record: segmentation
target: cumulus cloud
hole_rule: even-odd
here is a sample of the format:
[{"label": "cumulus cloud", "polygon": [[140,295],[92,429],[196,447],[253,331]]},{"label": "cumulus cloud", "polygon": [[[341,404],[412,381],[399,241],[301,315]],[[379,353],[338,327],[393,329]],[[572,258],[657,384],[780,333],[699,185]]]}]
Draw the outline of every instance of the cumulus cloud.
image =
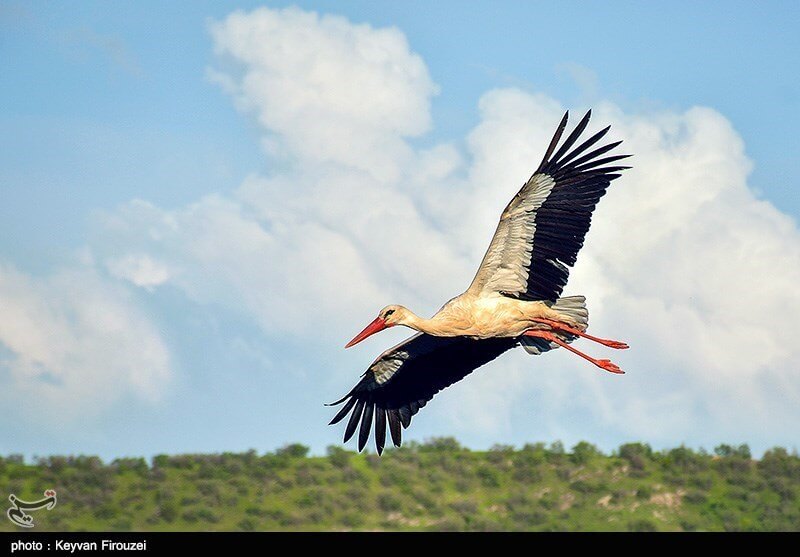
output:
[{"label": "cumulus cloud", "polygon": [[262,8],[248,13],[236,12],[210,27],[216,53],[234,64],[238,71],[233,75],[216,70],[211,73],[231,91],[239,105],[255,111],[259,121],[279,142],[268,141],[268,146],[303,161],[340,163],[369,172],[373,178],[395,179],[400,172],[399,164],[412,155],[401,138],[420,134],[430,127],[429,98],[436,90],[422,59],[411,51],[403,33],[394,28],[376,29],[366,24],[354,25],[343,17],[306,12],[296,8],[277,10]]},{"label": "cumulus cloud", "polygon": [[95,414],[129,392],[148,401],[157,401],[170,377],[169,353],[157,330],[136,306],[125,289],[104,279],[89,267],[66,268],[44,278],[32,277],[7,264],[0,264],[0,345],[3,349],[0,364],[5,385],[3,397],[9,405],[13,396],[20,411],[44,420],[61,422]]},{"label": "cumulus cloud", "polygon": [[[232,196],[211,195],[183,208],[169,211],[138,200],[102,217],[93,247],[115,275],[149,289],[168,282],[198,302],[220,304],[252,316],[269,336],[279,333],[325,335],[328,349],[387,302],[401,302],[425,314],[468,285],[504,206],[538,162],[564,107],[555,99],[517,89],[490,90],[479,101],[481,121],[462,143],[419,149],[410,140],[430,128],[430,98],[437,92],[424,64],[396,28],[381,29],[294,9],[265,9],[236,13],[210,26],[220,64],[209,73],[261,124],[273,169],[269,176],[250,176]],[[788,432],[800,426],[797,360],[800,351],[791,337],[800,300],[794,285],[800,277],[800,237],[795,223],[748,188],[749,161],[742,140],[725,117],[710,108],[632,114],[609,102],[595,107],[593,129],[612,123],[614,138],[624,138],[635,168],[615,183],[601,205],[566,292],[588,295],[592,330],[629,341],[634,348],[614,356],[630,374],[611,378],[561,350],[540,358],[515,353],[446,392],[424,412],[438,418],[439,429],[419,416],[418,431],[476,439],[506,437],[510,440],[547,436],[606,439],[645,438],[657,443],[711,443],[726,437],[770,443],[789,443]],[[322,318],[329,333],[315,326]]]}]

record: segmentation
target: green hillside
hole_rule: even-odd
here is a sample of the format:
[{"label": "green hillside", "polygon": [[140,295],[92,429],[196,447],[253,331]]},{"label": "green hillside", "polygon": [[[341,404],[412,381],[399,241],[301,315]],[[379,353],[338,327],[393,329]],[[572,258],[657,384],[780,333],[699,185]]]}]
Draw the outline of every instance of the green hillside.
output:
[{"label": "green hillside", "polygon": [[[107,464],[95,457],[49,457],[27,464],[18,455],[0,459],[0,489],[3,502],[12,493],[25,500],[37,500],[47,488],[57,489],[58,503],[55,509],[32,511],[38,530],[617,530],[800,530],[800,457],[777,447],[758,460],[752,459],[747,446],[720,446],[711,454],[681,447],[659,453],[642,444],[629,444],[606,456],[585,441],[566,452],[560,443],[527,445],[521,449],[499,446],[487,452],[468,451],[452,439],[437,439],[386,452],[383,456],[357,454],[332,446],[325,457],[307,457],[308,448],[297,444],[260,456],[256,453],[156,456],[149,465],[144,459],[119,459]],[[17,528],[4,518],[0,530],[12,531]]]}]

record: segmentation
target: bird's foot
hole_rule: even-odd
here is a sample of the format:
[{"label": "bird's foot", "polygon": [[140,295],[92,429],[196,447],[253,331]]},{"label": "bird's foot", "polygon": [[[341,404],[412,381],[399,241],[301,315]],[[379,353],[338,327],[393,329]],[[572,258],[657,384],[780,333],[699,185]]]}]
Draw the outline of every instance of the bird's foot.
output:
[{"label": "bird's foot", "polygon": [[550,326],[554,330],[585,338],[614,349],[625,349],[629,348],[629,345],[623,342],[596,337],[569,325],[558,321],[544,318],[535,318],[534,321]]},{"label": "bird's foot", "polygon": [[622,370],[615,364],[611,361],[607,359],[594,360],[595,365],[596,365],[602,369],[611,373],[620,374],[626,373]]},{"label": "bird's foot", "polygon": [[614,349],[628,349],[629,345],[623,342],[619,341],[604,339],[598,339],[599,343]]},{"label": "bird's foot", "polygon": [[525,336],[538,337],[554,343],[579,356],[599,367],[611,373],[618,374],[626,373],[615,364],[607,359],[595,359],[571,346],[565,342],[551,331],[545,331],[532,329],[523,333]]}]

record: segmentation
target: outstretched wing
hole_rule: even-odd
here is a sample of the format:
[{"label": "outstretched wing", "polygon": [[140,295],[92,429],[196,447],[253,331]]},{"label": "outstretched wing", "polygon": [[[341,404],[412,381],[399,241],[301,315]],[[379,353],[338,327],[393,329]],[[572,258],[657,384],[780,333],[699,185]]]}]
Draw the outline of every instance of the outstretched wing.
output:
[{"label": "outstretched wing", "polygon": [[592,212],[612,181],[620,176],[619,172],[630,167],[622,166],[605,166],[631,155],[602,156],[619,145],[621,141],[607,144],[584,154],[604,137],[611,126],[607,127],[573,148],[589,121],[591,114],[590,110],[556,151],[568,119],[568,112],[562,119],[539,167],[504,210],[494,236],[468,292],[476,293],[498,292],[521,299],[555,301],[560,295],[567,281],[570,266],[574,265],[590,225]]},{"label": "outstretched wing", "polygon": [[516,338],[501,338],[474,340],[464,337],[437,337],[421,333],[413,336],[383,353],[367,370],[358,384],[344,397],[333,405],[345,403],[329,424],[336,424],[350,414],[343,439],[346,443],[359,428],[358,446],[359,452],[365,447],[374,421],[376,451],[381,454],[385,445],[387,422],[394,445],[399,447],[402,439],[401,429],[409,426],[412,418],[435,394],[462,379],[474,370],[496,358],[519,343]]}]

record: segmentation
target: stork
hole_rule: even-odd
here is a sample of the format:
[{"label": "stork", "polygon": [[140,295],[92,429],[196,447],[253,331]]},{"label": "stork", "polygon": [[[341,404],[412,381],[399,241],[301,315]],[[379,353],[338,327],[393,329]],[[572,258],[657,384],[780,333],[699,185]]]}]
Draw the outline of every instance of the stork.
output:
[{"label": "stork", "polygon": [[588,314],[584,296],[560,297],[590,225],[592,212],[612,181],[630,167],[612,164],[631,155],[604,155],[619,145],[619,141],[595,147],[610,129],[610,125],[575,146],[591,119],[590,109],[559,147],[570,113],[563,116],[538,168],[504,209],[494,235],[472,283],[465,292],[448,301],[432,318],[426,320],[401,305],[390,305],[380,310],[379,315],[344,347],[349,348],[381,330],[401,324],[419,332],[379,356],[347,394],[332,405],[344,404],[329,424],[334,425],[350,415],[343,438],[346,443],[359,428],[358,450],[365,448],[374,421],[374,440],[379,455],[385,447],[387,423],[394,446],[401,446],[403,428],[408,428],[412,417],[436,394],[517,345],[535,355],[561,347],[614,374],[625,373],[608,359],[596,359],[569,345],[579,336],[614,349],[629,348],[625,343],[587,334]]}]

